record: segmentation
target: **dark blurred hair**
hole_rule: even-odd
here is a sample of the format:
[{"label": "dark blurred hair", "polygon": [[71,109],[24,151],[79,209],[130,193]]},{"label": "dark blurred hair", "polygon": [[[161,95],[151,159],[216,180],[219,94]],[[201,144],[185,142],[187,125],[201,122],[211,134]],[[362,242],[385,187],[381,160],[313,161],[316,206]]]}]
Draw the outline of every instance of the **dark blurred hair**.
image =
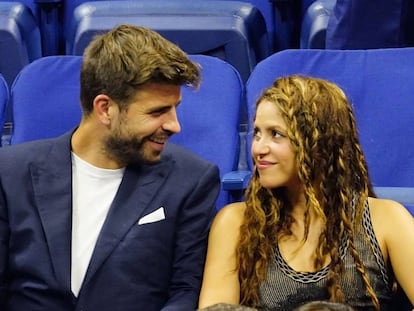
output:
[{"label": "dark blurred hair", "polygon": [[354,310],[351,306],[341,303],[332,302],[324,301],[315,301],[307,303],[299,307],[294,309],[293,311],[354,311]]},{"label": "dark blurred hair", "polygon": [[229,304],[225,303],[219,303],[211,306],[200,309],[197,311],[258,311],[258,309],[253,308],[240,305]]}]

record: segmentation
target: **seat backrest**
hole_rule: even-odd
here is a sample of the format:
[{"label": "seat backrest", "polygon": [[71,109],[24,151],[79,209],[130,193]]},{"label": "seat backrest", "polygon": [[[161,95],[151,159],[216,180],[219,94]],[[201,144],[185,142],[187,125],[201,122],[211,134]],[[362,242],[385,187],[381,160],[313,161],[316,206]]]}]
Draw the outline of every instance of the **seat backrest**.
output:
[{"label": "seat backrest", "polygon": [[22,3],[14,2],[0,2],[0,70],[10,87],[15,77],[22,68],[30,62],[40,57],[42,52],[41,47],[40,31],[35,18],[30,9]]},{"label": "seat backrest", "polygon": [[[191,55],[192,59],[200,64],[202,68],[202,83],[198,90],[189,89],[184,87],[182,94],[183,100],[177,111],[182,131],[172,137],[171,141],[184,146],[206,159],[218,165],[221,177],[226,173],[237,169],[239,149],[239,115],[242,103],[243,85],[239,74],[235,68],[226,62],[214,57],[201,55]],[[231,201],[227,192],[221,191],[217,203],[218,210]]]},{"label": "seat backrest", "polygon": [[[276,27],[275,29],[274,10],[274,4],[272,1],[264,0],[238,0],[236,1],[246,2],[251,4],[258,8],[262,15],[263,15],[266,25],[268,35],[271,46],[273,46],[273,39],[276,34],[275,33]],[[235,0],[231,0],[229,1],[233,1]],[[224,0],[227,1],[229,0]]]},{"label": "seat backrest", "polygon": [[[265,20],[268,32],[272,34],[274,30],[273,9],[273,5],[272,1],[264,0],[238,0],[238,1],[251,3],[259,9],[263,16]],[[64,1],[63,4],[65,14],[64,19],[66,23],[69,24],[72,17],[74,11],[76,7],[85,2],[90,2],[86,0],[72,0],[70,1]],[[181,0],[184,2],[190,2],[187,0]],[[65,28],[69,27],[66,24]],[[225,0],[223,1],[227,1],[229,0]],[[106,1],[102,0],[100,1]],[[235,1],[231,0],[230,1]]]},{"label": "seat backrest", "polygon": [[10,102],[12,106],[13,116],[13,133],[11,139],[11,144],[16,144],[37,139],[54,137],[62,134],[79,123],[81,116],[81,111],[79,101],[80,68],[82,59],[82,56],[49,56],[38,59],[26,66],[17,76],[11,89],[11,97]]},{"label": "seat backrest", "polygon": [[257,8],[250,3],[234,1],[207,1],[195,0],[191,1],[175,0],[140,0],[138,1],[105,1],[85,2],[76,8],[66,33],[66,54],[81,55],[93,36],[99,33],[105,32],[117,25],[124,23],[145,26],[154,30],[180,46],[183,50],[190,54],[201,54],[219,57],[233,65],[240,73],[244,82],[257,62],[270,54],[270,46],[265,22],[263,16]]},{"label": "seat backrest", "polygon": [[60,13],[59,11],[64,0],[0,0],[0,2],[14,2],[26,6],[31,12],[40,32],[41,42],[41,50],[42,56],[55,55],[60,53],[59,46],[59,42],[61,35],[60,26],[61,22],[59,17]]},{"label": "seat backrest", "polygon": [[336,0],[316,0],[308,6],[304,14],[302,21],[300,39],[300,48],[305,49],[324,49],[326,40],[326,33],[328,25]]},{"label": "seat backrest", "polygon": [[381,187],[414,187],[414,140],[409,138],[414,136],[414,92],[412,92],[412,81],[414,81],[414,48],[397,48],[393,49],[359,50],[287,50],[274,54],[258,64],[247,82],[246,93],[249,114],[251,119],[254,112],[254,105],[257,98],[263,89],[271,85],[277,77],[293,74],[301,74],[324,78],[338,84],[345,92],[353,104],[360,136],[360,140],[366,157],[370,173],[374,186]]},{"label": "seat backrest", "polygon": [[[0,133],[2,133],[2,130],[5,122],[6,112],[6,108],[8,103],[9,97],[9,88],[6,81],[2,75],[0,73]],[[0,146],[4,145],[3,140],[3,135],[1,135],[1,141]]]},{"label": "seat backrest", "polygon": [[35,2],[39,0],[0,0],[0,2],[14,2],[23,4],[29,8],[35,16],[36,10],[36,4]]}]

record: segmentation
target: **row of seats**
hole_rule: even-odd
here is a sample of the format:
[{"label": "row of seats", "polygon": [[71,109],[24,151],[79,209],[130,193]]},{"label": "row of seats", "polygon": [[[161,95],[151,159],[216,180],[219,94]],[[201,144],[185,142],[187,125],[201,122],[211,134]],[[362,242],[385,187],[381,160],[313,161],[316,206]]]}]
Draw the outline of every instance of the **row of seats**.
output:
[{"label": "row of seats", "polygon": [[[341,86],[353,102],[362,145],[366,156],[372,180],[379,195],[400,201],[414,214],[414,141],[408,138],[414,135],[412,123],[414,116],[413,95],[409,81],[414,80],[414,48],[362,50],[286,50],[272,54],[257,65],[245,84],[237,70],[227,62],[211,56],[191,55],[202,66],[203,83],[199,91],[183,88],[183,103],[178,111],[182,126],[182,132],[171,139],[219,165],[224,188],[218,202],[218,208],[229,202],[241,199],[249,179],[252,166],[249,153],[250,139],[245,139],[246,133],[240,131],[240,113],[245,105],[250,121],[254,113],[255,102],[262,90],[270,85],[276,77],[292,74],[304,74],[328,79]],[[81,116],[79,104],[79,72],[82,56],[51,56],[41,58],[26,66],[19,74],[12,87],[9,103],[12,108],[14,128],[10,144],[16,144],[31,140],[56,136],[76,126]]]},{"label": "row of seats", "polygon": [[[301,23],[301,48],[324,48],[327,27],[334,8],[345,1],[329,0],[263,0],[237,1],[209,0],[187,1],[183,0],[95,1],[34,0],[8,1],[0,1],[0,72],[5,78],[10,87],[17,73],[29,63],[42,56],[60,53],[68,55],[82,55],[84,49],[94,35],[105,31],[120,23],[128,23],[144,25],[156,30],[179,45],[189,54],[200,54],[216,56],[232,64],[240,73],[245,83],[256,64],[274,52],[296,44],[280,42],[292,40],[294,29]],[[7,112],[7,120],[10,124],[11,112]],[[245,113],[242,113],[242,120],[246,120]]]},{"label": "row of seats", "polygon": [[[266,12],[267,20],[257,6],[249,2],[214,0],[205,1],[163,0],[119,1],[87,1],[31,0],[25,3],[16,2],[0,2],[0,72],[5,78],[10,88],[18,72],[26,65],[43,56],[58,53],[57,46],[64,45],[63,55],[82,55],[85,48],[95,35],[107,31],[120,23],[128,23],[149,27],[180,46],[183,50],[190,54],[201,54],[215,56],[227,61],[236,68],[245,83],[255,65],[272,53],[272,43],[269,23],[272,4],[266,0],[259,0],[262,10]],[[7,127],[11,122],[11,111],[7,111]],[[63,22],[59,23],[59,17],[61,13],[58,9],[63,10]],[[38,22],[39,15],[46,18],[45,22]],[[56,32],[65,34],[56,36]],[[264,8],[264,1],[269,6]],[[63,43],[56,42],[63,40]]]},{"label": "row of seats", "polygon": [[[315,0],[296,0],[288,2],[284,0],[260,0],[238,1],[208,0],[188,1],[182,0],[94,1],[75,0],[71,1],[55,0],[36,0],[4,1],[0,0],[0,71],[10,87],[19,71],[29,63],[43,56],[59,54],[70,55],[81,55],[93,36],[106,31],[118,24],[125,23],[144,25],[157,31],[167,38],[176,43],[189,54],[201,54],[215,56],[227,61],[237,69],[245,83],[256,64],[274,52],[295,45],[293,37],[302,14]],[[11,128],[11,111],[7,111],[6,127]],[[246,114],[243,110],[241,114],[242,128],[247,123]]]},{"label": "row of seats", "polygon": [[[213,0],[151,0],[95,1],[73,0],[69,1],[59,0],[34,0],[4,1],[0,0],[0,71],[10,87],[18,73],[24,66],[41,57],[59,54],[68,55],[81,55],[93,36],[106,31],[120,23],[128,23],[146,26],[155,30],[178,45],[189,54],[199,54],[215,56],[227,61],[237,69],[245,83],[255,65],[275,51],[295,45],[293,37],[299,19],[304,6],[309,6],[314,0],[296,0],[288,2],[284,0],[255,0],[235,1]],[[11,127],[11,111],[6,112],[6,131]],[[243,110],[241,117],[243,127],[247,123],[246,114]]]},{"label": "row of seats", "polygon": [[143,25],[156,30],[169,39],[178,43],[188,54],[203,54],[217,56],[231,63],[238,70],[245,81],[256,63],[276,51],[288,48],[299,47],[297,40],[302,13],[301,12],[315,0],[243,0],[239,1],[209,0],[129,0],[95,1],[73,0],[34,0],[6,1],[0,0],[0,71],[10,86],[16,74],[28,63],[42,56],[59,55],[81,55],[93,35],[107,30],[120,23]]}]

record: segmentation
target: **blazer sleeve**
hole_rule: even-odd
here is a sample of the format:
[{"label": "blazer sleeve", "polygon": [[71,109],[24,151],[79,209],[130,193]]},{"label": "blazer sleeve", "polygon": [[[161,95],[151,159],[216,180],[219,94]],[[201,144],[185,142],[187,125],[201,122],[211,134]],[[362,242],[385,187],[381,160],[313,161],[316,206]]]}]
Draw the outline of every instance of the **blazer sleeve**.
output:
[{"label": "blazer sleeve", "polygon": [[218,167],[211,165],[209,168],[199,180],[194,190],[187,199],[177,222],[175,252],[172,276],[169,292],[169,299],[161,311],[194,311],[197,307],[198,300],[202,279],[206,253],[208,235],[211,223],[215,215],[216,210],[215,206],[220,186],[220,181]]}]

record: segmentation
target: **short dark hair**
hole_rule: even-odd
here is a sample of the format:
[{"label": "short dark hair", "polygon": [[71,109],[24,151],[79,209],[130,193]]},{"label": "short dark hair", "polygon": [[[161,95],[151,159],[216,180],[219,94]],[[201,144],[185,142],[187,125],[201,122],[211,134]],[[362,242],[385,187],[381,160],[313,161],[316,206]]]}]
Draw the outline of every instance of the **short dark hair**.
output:
[{"label": "short dark hair", "polygon": [[129,25],[120,25],[105,33],[96,36],[85,49],[81,73],[81,79],[80,94],[83,112],[87,116],[93,109],[92,104],[95,97],[100,94],[106,94],[121,105],[121,110],[135,94],[137,88],[146,83],[162,83],[178,85],[187,85],[197,87],[200,81],[200,69],[197,63],[191,61],[186,53],[175,44],[169,41],[156,32],[144,27]]}]

